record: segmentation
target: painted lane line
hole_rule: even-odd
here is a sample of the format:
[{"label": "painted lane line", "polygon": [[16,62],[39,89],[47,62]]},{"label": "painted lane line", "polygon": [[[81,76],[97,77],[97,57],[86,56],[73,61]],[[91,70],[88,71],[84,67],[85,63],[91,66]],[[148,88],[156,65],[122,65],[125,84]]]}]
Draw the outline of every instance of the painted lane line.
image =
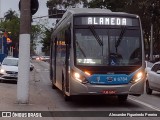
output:
[{"label": "painted lane line", "polygon": [[160,108],[156,107],[141,101],[137,100],[133,98],[129,98],[131,97],[127,98],[133,101],[143,105],[157,111],[160,111]]}]

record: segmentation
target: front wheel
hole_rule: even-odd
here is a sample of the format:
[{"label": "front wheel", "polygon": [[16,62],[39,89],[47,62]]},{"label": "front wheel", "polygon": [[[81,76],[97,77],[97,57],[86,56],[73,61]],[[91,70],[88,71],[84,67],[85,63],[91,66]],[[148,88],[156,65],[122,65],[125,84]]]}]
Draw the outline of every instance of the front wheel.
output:
[{"label": "front wheel", "polygon": [[153,94],[152,93],[152,89],[150,89],[149,83],[147,79],[146,84],[146,93],[149,95]]},{"label": "front wheel", "polygon": [[128,95],[118,95],[118,100],[121,102],[125,102],[127,99]]}]

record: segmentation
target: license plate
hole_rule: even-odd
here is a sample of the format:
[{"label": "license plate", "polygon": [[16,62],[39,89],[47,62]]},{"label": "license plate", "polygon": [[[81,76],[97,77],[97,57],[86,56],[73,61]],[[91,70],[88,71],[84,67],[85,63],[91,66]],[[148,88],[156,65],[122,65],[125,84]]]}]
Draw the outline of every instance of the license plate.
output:
[{"label": "license plate", "polygon": [[12,74],[9,76],[13,77],[17,77],[17,75],[16,74]]},{"label": "license plate", "polygon": [[105,94],[116,94],[116,91],[114,90],[103,90],[102,93]]}]

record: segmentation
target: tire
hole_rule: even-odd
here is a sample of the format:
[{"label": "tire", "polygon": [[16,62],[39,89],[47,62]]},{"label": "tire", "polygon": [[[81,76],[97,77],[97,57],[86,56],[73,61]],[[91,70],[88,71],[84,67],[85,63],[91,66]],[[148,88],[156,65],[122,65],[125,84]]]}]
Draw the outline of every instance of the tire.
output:
[{"label": "tire", "polygon": [[149,83],[147,79],[146,84],[146,93],[149,95],[153,94],[152,93],[152,89],[150,89]]},{"label": "tire", "polygon": [[125,102],[127,99],[128,95],[118,95],[118,98],[119,102]]}]

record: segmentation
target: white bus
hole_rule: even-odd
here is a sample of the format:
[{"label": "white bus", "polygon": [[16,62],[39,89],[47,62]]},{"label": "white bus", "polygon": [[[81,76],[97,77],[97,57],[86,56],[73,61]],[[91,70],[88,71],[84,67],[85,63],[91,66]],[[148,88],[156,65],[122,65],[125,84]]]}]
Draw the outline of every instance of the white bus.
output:
[{"label": "white bus", "polygon": [[58,88],[63,91],[64,96],[65,100],[69,100],[71,96],[78,95],[116,95],[120,101],[125,101],[128,95],[134,95],[138,96],[142,94],[144,90],[145,71],[144,70],[145,66],[144,57],[144,45],[143,40],[142,29],[140,19],[138,15],[131,14],[119,12],[113,12],[109,10],[105,9],[74,8],[73,8],[66,11],[62,18],[58,23],[55,28],[52,35],[51,46],[51,52],[50,71],[50,78],[52,82],[52,88]]}]

